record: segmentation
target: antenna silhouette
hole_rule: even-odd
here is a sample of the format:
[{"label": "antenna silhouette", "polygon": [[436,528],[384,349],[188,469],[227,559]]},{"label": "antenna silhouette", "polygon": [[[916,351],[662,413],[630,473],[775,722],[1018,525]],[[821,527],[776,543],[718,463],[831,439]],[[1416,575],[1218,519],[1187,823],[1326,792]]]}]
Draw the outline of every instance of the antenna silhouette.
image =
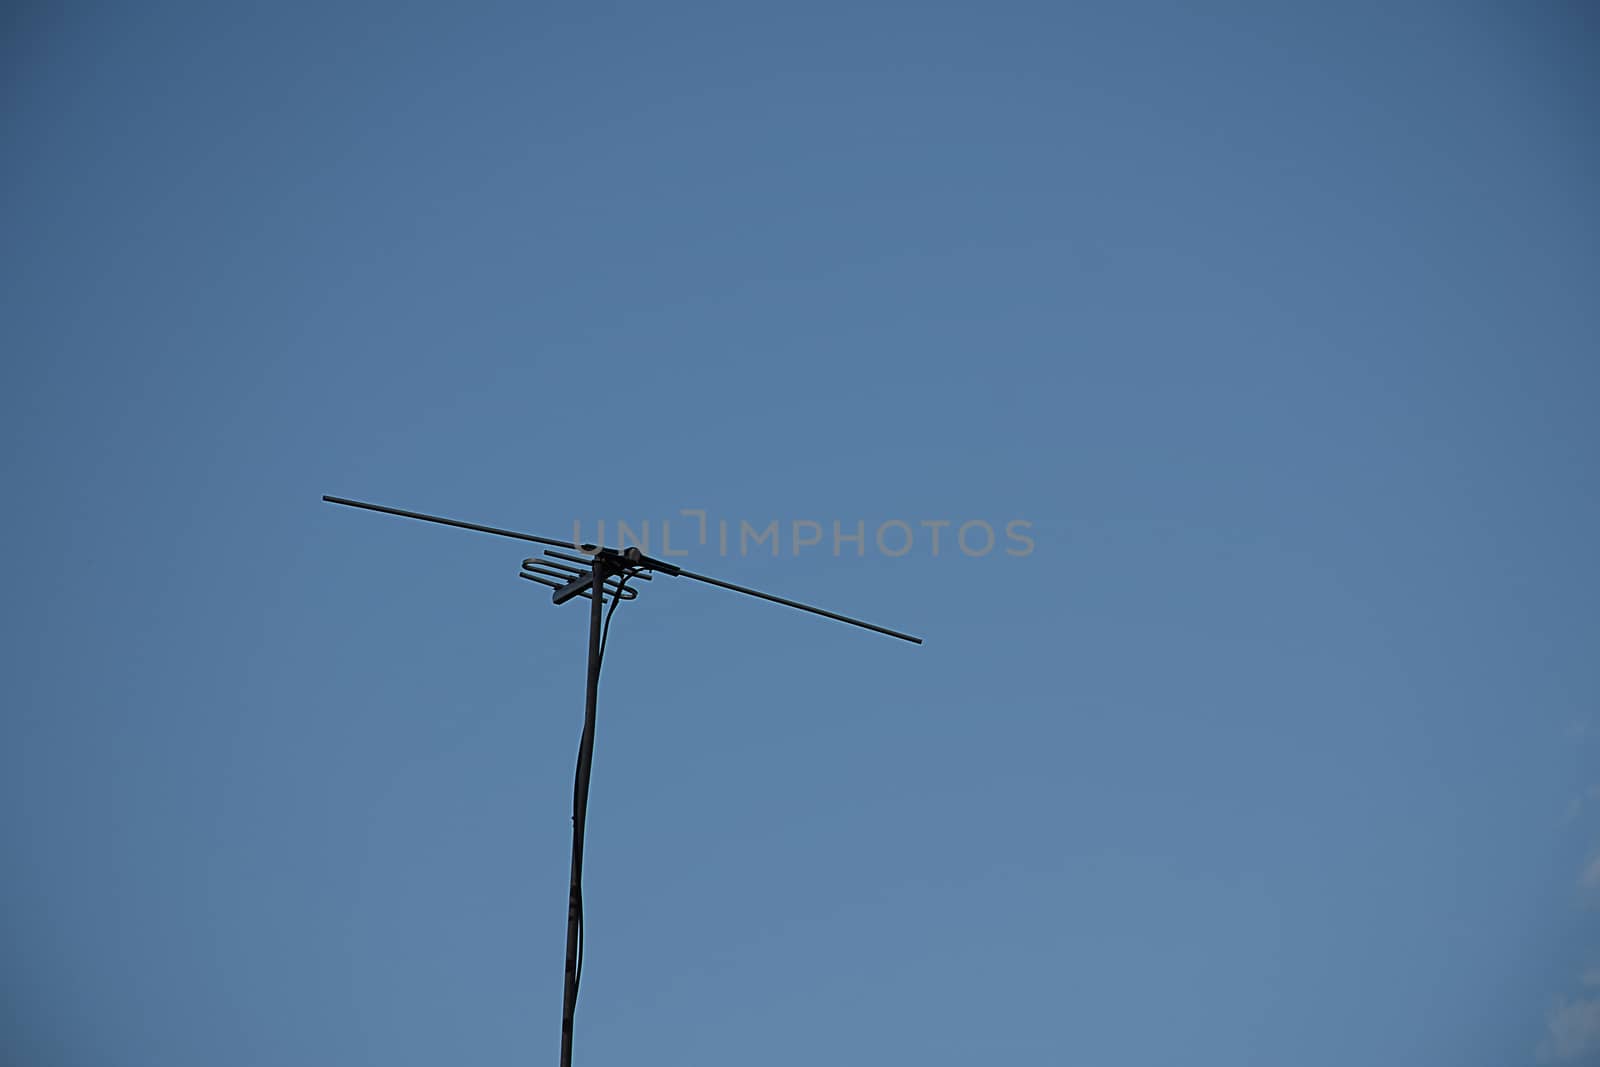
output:
[{"label": "antenna silhouette", "polygon": [[[652,581],[654,573],[689,579],[778,604],[920,645],[921,638],[809,605],[692,572],[643,554],[636,546],[619,550],[593,545],[576,546],[567,541],[326,495],[325,502],[418,520],[549,546],[541,555],[523,559],[520,577],[553,589],[552,602],[558,606],[579,597],[589,600],[589,621],[585,711],[574,784],[573,830],[561,1040],[561,1067],[570,1067],[575,1008],[582,965],[582,871],[588,798],[595,732],[598,680],[611,616],[622,601],[635,599],[638,591],[628,585],[629,581]],[[578,549],[578,555],[551,549]]]}]

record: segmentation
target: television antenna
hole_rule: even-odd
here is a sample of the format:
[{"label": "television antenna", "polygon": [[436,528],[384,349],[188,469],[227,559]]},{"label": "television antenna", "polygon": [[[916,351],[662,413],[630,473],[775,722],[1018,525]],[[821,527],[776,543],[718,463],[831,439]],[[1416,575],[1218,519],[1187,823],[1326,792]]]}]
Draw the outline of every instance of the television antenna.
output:
[{"label": "television antenna", "polygon": [[520,577],[553,589],[552,602],[559,606],[579,597],[589,600],[589,621],[585,711],[574,784],[573,829],[561,1036],[561,1067],[570,1067],[575,1009],[582,964],[582,871],[588,798],[595,732],[598,682],[610,619],[620,602],[635,599],[638,591],[629,581],[652,581],[655,574],[688,579],[779,604],[919,645],[920,638],[837,613],[697,573],[645,555],[636,547],[617,549],[571,542],[339,497],[323,495],[326,502],[545,545],[542,555],[523,559]]}]

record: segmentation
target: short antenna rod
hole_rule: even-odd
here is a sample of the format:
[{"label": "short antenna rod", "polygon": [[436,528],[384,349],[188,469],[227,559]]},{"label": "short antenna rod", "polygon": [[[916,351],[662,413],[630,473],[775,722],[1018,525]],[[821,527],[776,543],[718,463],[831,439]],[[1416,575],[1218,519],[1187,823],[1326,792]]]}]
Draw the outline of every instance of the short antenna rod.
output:
[{"label": "short antenna rod", "polygon": [[330,503],[444,525],[561,548],[575,548],[574,543],[520,532],[394,508],[376,504],[327,495],[323,495],[322,500]]},{"label": "short antenna rod", "polygon": [[779,604],[913,643],[919,645],[923,643],[921,638],[836,613],[820,608],[685,570],[679,570],[677,575]]}]

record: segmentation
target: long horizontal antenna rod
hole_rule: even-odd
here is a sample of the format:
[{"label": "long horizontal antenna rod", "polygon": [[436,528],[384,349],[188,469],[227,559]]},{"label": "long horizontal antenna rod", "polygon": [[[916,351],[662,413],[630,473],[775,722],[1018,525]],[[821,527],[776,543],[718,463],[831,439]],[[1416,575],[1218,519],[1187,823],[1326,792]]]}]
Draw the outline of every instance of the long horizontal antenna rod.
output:
[{"label": "long horizontal antenna rod", "polygon": [[535,535],[398,509],[385,506],[327,495],[323,495],[322,501],[388,514],[532,542],[559,548],[575,548],[570,541],[540,537]]},{"label": "long horizontal antenna rod", "polygon": [[[803,611],[920,645],[923,641],[917,637],[813,606],[682,569],[670,564],[644,557],[631,548],[628,553],[639,567],[657,570],[670,575],[684,577]],[[326,502],[337,504],[562,548],[575,548],[570,542],[421,513],[413,512],[365,502],[325,495],[321,498]]]},{"label": "long horizontal antenna rod", "polygon": [[802,603],[685,570],[679,570],[677,575],[719,587],[790,607],[920,645],[923,639],[917,637]]}]

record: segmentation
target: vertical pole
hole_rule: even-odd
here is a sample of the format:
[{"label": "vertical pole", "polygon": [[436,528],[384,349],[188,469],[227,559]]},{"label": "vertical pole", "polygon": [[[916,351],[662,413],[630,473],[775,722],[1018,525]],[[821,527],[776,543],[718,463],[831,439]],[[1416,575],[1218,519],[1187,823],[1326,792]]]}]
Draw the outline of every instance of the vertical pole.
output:
[{"label": "vertical pole", "polygon": [[602,622],[602,596],[606,574],[602,562],[597,558],[592,563],[585,716],[575,780],[572,857],[567,934],[560,1066],[571,1066],[574,1017],[578,983],[578,954],[581,907],[581,882],[586,814],[595,731],[598,681],[600,670],[600,642]]}]

